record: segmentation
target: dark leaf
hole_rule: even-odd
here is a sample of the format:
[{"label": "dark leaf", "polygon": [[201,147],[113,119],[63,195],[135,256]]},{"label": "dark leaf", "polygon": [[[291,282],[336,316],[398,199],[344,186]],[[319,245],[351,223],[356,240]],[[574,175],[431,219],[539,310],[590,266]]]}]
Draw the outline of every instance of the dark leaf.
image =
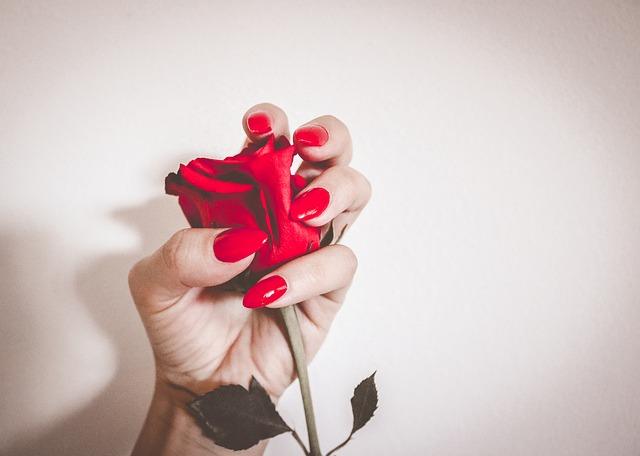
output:
[{"label": "dark leaf", "polygon": [[340,243],[349,225],[345,224],[342,228],[339,234],[334,243],[336,244]]},{"label": "dark leaf", "polygon": [[365,379],[355,388],[353,397],[351,399],[351,403],[353,415],[353,427],[351,433],[352,434],[363,427],[373,416],[378,404],[378,396],[374,378],[375,371],[371,376]]},{"label": "dark leaf", "polygon": [[205,434],[218,445],[233,450],[241,450],[249,448],[256,444],[261,440],[273,437],[282,433],[291,431],[290,427],[286,424],[276,410],[274,405],[266,392],[253,376],[248,390],[239,385],[228,385],[220,387],[199,397],[189,404],[189,408],[195,415]]},{"label": "dark leaf", "polygon": [[323,236],[320,242],[320,247],[325,247],[332,244],[333,241],[335,236],[334,235],[334,222],[332,221],[329,225],[327,230],[325,234]]},{"label": "dark leaf", "polygon": [[377,391],[374,378],[376,371],[371,376],[365,379],[355,388],[353,398],[352,396],[351,401],[353,416],[353,426],[351,431],[344,441],[328,452],[326,456],[332,456],[336,452],[346,446],[352,438],[354,433],[363,427],[373,416],[378,404]]},{"label": "dark leaf", "polygon": [[343,225],[338,234],[336,228],[335,220],[333,220],[326,229],[326,231],[323,235],[320,241],[320,247],[325,247],[329,245],[338,244],[341,240],[345,233],[349,225]]}]

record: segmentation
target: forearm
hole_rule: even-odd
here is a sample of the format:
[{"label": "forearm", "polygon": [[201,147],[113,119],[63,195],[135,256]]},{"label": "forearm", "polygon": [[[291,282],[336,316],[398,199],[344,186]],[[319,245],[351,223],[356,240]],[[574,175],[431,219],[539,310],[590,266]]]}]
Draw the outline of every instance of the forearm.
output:
[{"label": "forearm", "polygon": [[248,450],[239,452],[225,449],[216,445],[204,435],[201,429],[185,407],[190,398],[187,394],[174,391],[162,383],[158,383],[146,419],[131,456],[225,456],[229,455],[240,456],[259,456],[263,454],[266,446],[266,441],[262,442]]}]

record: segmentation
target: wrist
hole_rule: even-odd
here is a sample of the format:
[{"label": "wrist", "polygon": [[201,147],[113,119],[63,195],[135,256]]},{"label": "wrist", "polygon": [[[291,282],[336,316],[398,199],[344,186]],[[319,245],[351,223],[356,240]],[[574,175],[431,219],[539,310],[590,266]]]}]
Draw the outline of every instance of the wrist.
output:
[{"label": "wrist", "polygon": [[175,455],[194,456],[257,456],[262,455],[266,446],[266,441],[262,442],[246,451],[233,451],[218,446],[211,440],[205,436],[199,425],[187,409],[187,405],[194,397],[186,391],[173,387],[158,379],[148,414],[131,456],[171,456]]}]

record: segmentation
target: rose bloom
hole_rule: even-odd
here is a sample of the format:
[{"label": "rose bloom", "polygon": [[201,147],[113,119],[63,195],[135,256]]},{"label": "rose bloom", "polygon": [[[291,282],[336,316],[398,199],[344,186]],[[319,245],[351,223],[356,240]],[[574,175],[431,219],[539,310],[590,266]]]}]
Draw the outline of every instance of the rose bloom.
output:
[{"label": "rose bloom", "polygon": [[191,226],[201,228],[257,228],[268,234],[268,241],[257,251],[253,261],[241,281],[244,287],[250,286],[262,276],[284,263],[320,247],[320,229],[290,219],[289,212],[292,200],[308,183],[301,175],[291,175],[291,166],[296,150],[283,135],[276,140],[272,134],[265,142],[250,144],[237,155],[220,160],[205,158],[196,158],[185,165],[181,164],[177,173],[170,173],[165,180],[166,193],[177,196],[181,208]]}]

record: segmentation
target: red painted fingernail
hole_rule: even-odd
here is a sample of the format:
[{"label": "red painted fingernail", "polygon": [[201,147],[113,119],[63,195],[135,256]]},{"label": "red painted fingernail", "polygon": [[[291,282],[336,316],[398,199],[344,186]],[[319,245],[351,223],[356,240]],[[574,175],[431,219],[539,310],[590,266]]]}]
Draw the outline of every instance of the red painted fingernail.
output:
[{"label": "red painted fingernail", "polygon": [[215,257],[219,260],[225,262],[236,262],[256,252],[268,239],[268,235],[261,230],[250,228],[233,228],[220,233],[214,240],[213,247]]},{"label": "red painted fingernail", "polygon": [[309,125],[298,128],[294,133],[294,144],[306,147],[315,146],[323,146],[328,140],[329,136],[327,131],[322,125]]},{"label": "red painted fingernail", "polygon": [[248,308],[258,308],[263,307],[272,303],[281,297],[287,291],[287,284],[283,277],[275,275],[262,280],[257,283],[247,291],[243,299],[243,305]]},{"label": "red painted fingernail", "polygon": [[330,198],[329,192],[325,189],[320,187],[316,187],[299,195],[292,203],[290,210],[290,218],[300,221],[308,220],[316,217],[322,214],[329,204]]},{"label": "red painted fingernail", "polygon": [[260,112],[254,112],[248,116],[246,120],[248,129],[252,134],[257,135],[261,135],[267,133],[271,131],[271,123],[269,118],[266,113]]}]

